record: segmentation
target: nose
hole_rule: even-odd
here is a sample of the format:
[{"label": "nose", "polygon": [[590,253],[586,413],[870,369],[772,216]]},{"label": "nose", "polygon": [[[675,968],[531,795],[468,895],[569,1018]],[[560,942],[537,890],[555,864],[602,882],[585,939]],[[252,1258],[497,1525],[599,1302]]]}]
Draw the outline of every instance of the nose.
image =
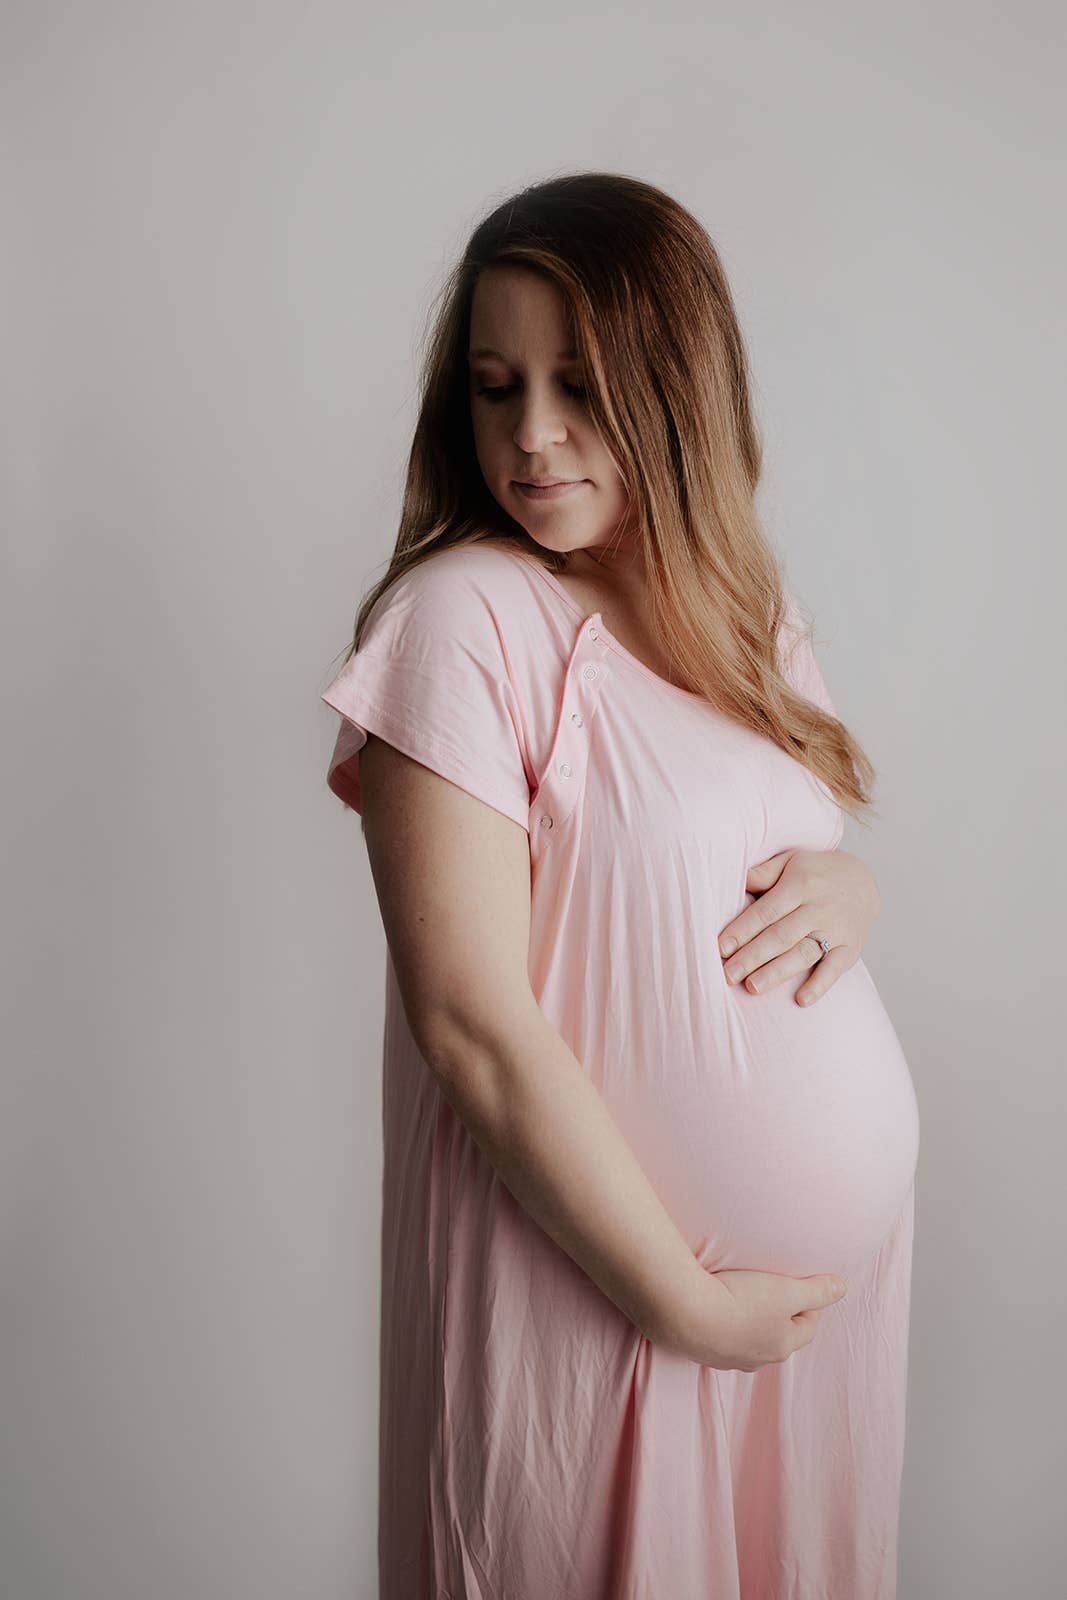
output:
[{"label": "nose", "polygon": [[565,441],[567,435],[565,424],[556,401],[550,392],[543,395],[536,393],[532,387],[528,387],[518,404],[518,414],[513,434],[513,440],[518,450],[527,455],[536,456],[542,452],[546,444],[557,444]]}]

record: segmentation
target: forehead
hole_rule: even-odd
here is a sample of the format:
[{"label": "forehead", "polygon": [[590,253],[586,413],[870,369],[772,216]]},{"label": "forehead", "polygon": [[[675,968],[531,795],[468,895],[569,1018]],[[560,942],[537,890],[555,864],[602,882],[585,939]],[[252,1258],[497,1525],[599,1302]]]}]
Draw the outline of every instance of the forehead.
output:
[{"label": "forehead", "polygon": [[565,298],[556,285],[538,273],[509,265],[484,269],[476,284],[471,305],[469,355],[473,358],[510,360],[515,357],[533,355],[546,359],[576,359],[577,353]]}]

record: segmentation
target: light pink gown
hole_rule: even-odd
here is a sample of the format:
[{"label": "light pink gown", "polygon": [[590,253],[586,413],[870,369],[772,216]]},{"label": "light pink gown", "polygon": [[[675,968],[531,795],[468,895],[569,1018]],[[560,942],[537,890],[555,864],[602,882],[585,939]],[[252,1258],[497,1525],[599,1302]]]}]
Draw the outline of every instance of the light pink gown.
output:
[{"label": "light pink gown", "polygon": [[[800,1276],[833,1271],[849,1277],[848,1298],[823,1312],[813,1342],[784,1362],[750,1373],[710,1369],[651,1344],[518,1204],[444,1098],[412,1042],[389,960],[385,1032],[379,1524],[380,1600],[888,1600],[895,1595],[919,1117],[913,1084],[894,1028],[862,959],[809,1009],[795,1003],[799,975],[758,996],[724,979],[719,930],[748,904],[746,870],[784,848],[835,849],[844,817],[823,784],[773,743],[651,672],[543,568],[496,546],[440,552],[381,597],[361,645],[322,697],[343,715],[327,778],[337,796],[359,809],[358,753],[369,730],[512,819],[529,834],[532,910],[528,974],[541,1007],[591,1078],[697,1258],[709,1270],[743,1267]],[[804,695],[833,709],[790,598],[790,625],[779,638],[784,667]]]}]

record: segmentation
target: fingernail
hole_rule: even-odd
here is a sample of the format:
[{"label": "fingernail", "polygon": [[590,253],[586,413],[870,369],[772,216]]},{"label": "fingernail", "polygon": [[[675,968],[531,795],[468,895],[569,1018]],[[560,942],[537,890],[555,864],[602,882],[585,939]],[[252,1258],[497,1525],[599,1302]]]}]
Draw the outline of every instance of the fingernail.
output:
[{"label": "fingernail", "polygon": [[737,947],[737,941],[735,937],[730,936],[723,939],[720,944],[720,948],[721,954],[725,957],[730,955]]}]

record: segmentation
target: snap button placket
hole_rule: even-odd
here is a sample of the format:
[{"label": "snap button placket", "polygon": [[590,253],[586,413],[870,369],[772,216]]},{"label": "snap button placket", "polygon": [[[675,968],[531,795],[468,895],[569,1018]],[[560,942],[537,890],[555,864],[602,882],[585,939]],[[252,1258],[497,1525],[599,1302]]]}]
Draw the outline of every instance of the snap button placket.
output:
[{"label": "snap button placket", "polygon": [[[604,672],[597,660],[582,659],[593,654],[602,659],[607,653],[608,647],[597,626],[597,619],[588,619],[577,636],[564,683],[564,709],[557,726],[549,773],[555,773],[555,779],[545,779],[542,787],[544,800],[552,806],[552,811],[543,811],[538,820],[539,830],[546,835],[570,816],[578,800],[588,757],[588,741],[585,733],[575,732],[586,728],[586,719],[595,711]],[[575,695],[586,701],[582,709],[572,708]],[[552,792],[553,783],[566,779],[566,788]],[[572,707],[565,705],[570,699]]]}]

